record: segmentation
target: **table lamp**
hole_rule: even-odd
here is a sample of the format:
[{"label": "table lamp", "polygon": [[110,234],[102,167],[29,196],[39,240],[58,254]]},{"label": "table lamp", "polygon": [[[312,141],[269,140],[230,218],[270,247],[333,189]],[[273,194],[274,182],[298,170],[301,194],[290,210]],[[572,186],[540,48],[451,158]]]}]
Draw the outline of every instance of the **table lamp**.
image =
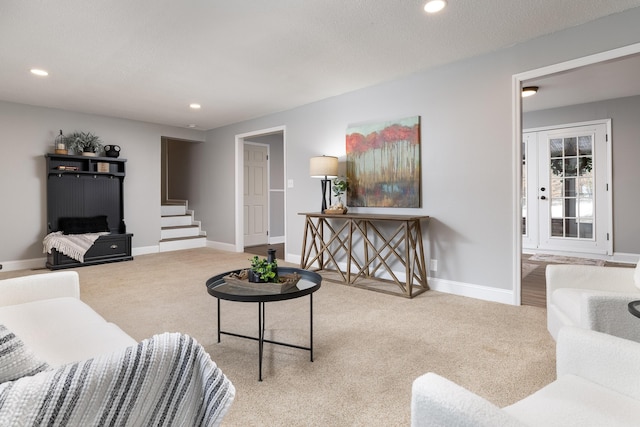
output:
[{"label": "table lamp", "polygon": [[[327,202],[326,195],[328,184],[331,180],[328,178],[333,178],[337,177],[338,167],[338,158],[333,156],[326,156],[322,156],[312,157],[310,160],[310,176],[316,178],[321,178],[322,194],[322,214],[327,208]],[[329,205],[331,202],[331,197],[329,194]]]}]

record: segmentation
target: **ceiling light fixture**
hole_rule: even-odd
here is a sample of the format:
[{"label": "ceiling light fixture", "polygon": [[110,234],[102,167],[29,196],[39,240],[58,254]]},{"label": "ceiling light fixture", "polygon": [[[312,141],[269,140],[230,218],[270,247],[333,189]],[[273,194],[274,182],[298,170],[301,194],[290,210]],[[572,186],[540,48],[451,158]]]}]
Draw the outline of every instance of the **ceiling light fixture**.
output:
[{"label": "ceiling light fixture", "polygon": [[201,107],[201,105],[196,103],[193,103],[188,106],[192,109],[200,109]]},{"label": "ceiling light fixture", "polygon": [[188,128],[192,128],[192,129],[197,127],[197,125],[195,124],[188,124],[187,126]]},{"label": "ceiling light fixture", "polygon": [[424,8],[425,12],[430,13],[436,13],[444,9],[447,4],[446,0],[428,0],[425,5]]},{"label": "ceiling light fixture", "polygon": [[48,72],[44,70],[40,69],[38,69],[34,68],[30,70],[31,73],[38,76],[48,76]]},{"label": "ceiling light fixture", "polygon": [[523,87],[522,90],[522,97],[528,97],[534,95],[538,92],[539,88],[538,86],[529,86],[527,87]]}]

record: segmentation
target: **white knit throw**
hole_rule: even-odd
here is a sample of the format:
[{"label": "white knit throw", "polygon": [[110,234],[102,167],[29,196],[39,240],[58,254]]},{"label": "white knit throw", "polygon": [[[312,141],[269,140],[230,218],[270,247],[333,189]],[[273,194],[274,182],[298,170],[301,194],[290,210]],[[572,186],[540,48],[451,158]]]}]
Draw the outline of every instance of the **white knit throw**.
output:
[{"label": "white knit throw", "polygon": [[52,249],[56,249],[59,252],[67,256],[80,262],[84,262],[84,257],[86,253],[100,236],[110,234],[107,232],[64,235],[61,231],[49,233],[43,240],[43,253],[51,254]]}]

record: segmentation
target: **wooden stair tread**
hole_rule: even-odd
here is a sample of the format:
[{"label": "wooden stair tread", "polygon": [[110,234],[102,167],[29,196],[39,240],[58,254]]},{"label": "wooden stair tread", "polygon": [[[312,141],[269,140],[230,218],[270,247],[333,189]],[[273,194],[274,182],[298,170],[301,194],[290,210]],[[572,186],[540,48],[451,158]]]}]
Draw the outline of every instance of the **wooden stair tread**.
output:
[{"label": "wooden stair tread", "polygon": [[161,227],[162,230],[183,229],[192,228],[199,228],[199,226],[197,225],[179,225],[177,226],[171,226]]},{"label": "wooden stair tread", "polygon": [[201,239],[206,239],[206,236],[202,235],[197,235],[199,236],[187,236],[183,237],[169,238],[161,239],[160,242],[180,241],[181,240]]}]

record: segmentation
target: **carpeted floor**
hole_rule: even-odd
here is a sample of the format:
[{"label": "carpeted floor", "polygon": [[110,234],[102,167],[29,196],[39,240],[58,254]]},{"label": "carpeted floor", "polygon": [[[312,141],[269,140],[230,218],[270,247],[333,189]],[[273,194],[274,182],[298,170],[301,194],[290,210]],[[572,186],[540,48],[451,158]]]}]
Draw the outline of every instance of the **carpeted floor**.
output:
[{"label": "carpeted floor", "polygon": [[[428,371],[437,372],[501,406],[514,403],[555,379],[555,344],[546,330],[546,311],[540,307],[511,306],[429,291],[411,300],[328,282],[314,295],[314,362],[310,363],[307,351],[265,344],[263,382],[257,382],[257,342],[223,335],[221,344],[216,342],[216,302],[205,290],[205,279],[224,271],[247,266],[247,256],[205,248],[140,256],[133,261],[80,268],[82,299],[138,340],[165,331],[186,332],[197,339],[236,386],[237,397],[222,426],[408,426],[410,418],[411,383],[416,377]],[[267,338],[308,345],[308,298],[267,304]],[[257,305],[222,301],[222,320],[226,328],[248,335],[257,335]],[[0,279],[36,271],[0,273]]]}]

